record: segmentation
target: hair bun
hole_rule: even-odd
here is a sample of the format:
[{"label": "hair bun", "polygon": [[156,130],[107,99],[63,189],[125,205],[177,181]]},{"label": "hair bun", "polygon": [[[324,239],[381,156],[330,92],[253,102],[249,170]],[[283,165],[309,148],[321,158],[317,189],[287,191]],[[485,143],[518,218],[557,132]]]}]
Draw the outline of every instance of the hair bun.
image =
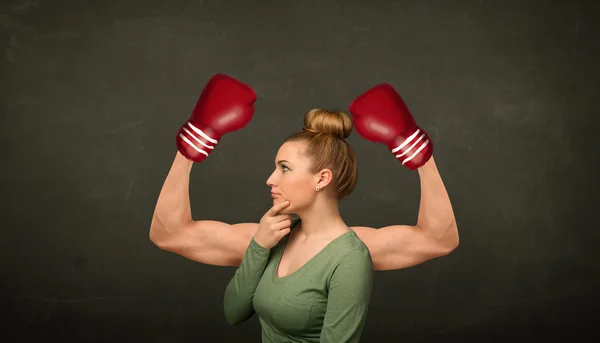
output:
[{"label": "hair bun", "polygon": [[327,134],[336,136],[342,139],[344,139],[348,137],[352,131],[353,127],[352,121],[350,116],[344,112],[332,111],[321,109],[312,109],[305,114],[304,123],[304,131]]}]

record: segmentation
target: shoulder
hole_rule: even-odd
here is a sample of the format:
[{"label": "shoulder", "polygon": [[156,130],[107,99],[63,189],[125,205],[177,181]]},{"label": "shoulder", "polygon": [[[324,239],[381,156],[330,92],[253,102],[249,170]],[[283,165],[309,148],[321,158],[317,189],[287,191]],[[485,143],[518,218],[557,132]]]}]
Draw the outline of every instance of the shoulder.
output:
[{"label": "shoulder", "polygon": [[367,245],[365,243],[357,234],[354,230],[350,229],[350,231],[346,233],[347,237],[346,238],[346,243],[347,241],[346,247],[345,258],[361,258],[359,259],[366,258],[371,259],[370,252]]},{"label": "shoulder", "polygon": [[339,260],[338,258],[338,268],[360,269],[361,268],[372,269],[373,265],[372,258],[369,250],[365,243],[352,231],[347,233],[338,251]]},{"label": "shoulder", "polygon": [[374,276],[374,266],[369,251],[363,243],[355,242],[351,246],[343,247],[335,266],[333,269],[328,281],[328,289],[331,290],[336,288],[342,284],[346,292],[350,292],[354,291],[362,293],[368,293],[372,287]]}]

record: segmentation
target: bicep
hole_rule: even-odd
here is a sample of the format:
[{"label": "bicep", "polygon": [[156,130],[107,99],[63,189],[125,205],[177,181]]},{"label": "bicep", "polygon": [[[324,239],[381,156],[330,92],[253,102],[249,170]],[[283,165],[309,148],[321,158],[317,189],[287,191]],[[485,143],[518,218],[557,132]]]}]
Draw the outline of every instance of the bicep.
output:
[{"label": "bicep", "polygon": [[368,227],[353,227],[353,229],[369,249],[372,257],[375,270],[392,270],[405,268],[420,264],[426,261],[443,255],[445,250],[438,239],[425,235],[417,226],[399,225],[394,225],[376,229]]},{"label": "bicep", "polygon": [[258,227],[258,223],[249,223],[229,224],[217,221],[207,220],[194,221],[177,233],[171,235],[162,243],[161,248],[168,251],[178,254],[191,260],[205,264],[220,266],[239,266],[247,248]]}]

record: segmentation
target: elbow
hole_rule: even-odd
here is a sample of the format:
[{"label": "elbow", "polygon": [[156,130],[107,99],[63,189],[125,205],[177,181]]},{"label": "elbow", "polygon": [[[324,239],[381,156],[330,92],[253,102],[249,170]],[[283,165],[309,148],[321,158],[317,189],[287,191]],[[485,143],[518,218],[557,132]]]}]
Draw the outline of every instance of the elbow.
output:
[{"label": "elbow", "polygon": [[441,255],[444,256],[448,255],[453,252],[457,248],[459,244],[458,239],[450,244],[447,244],[444,248]]},{"label": "elbow", "polygon": [[459,242],[459,236],[456,222],[454,220],[453,222],[450,226],[446,232],[447,232],[446,237],[444,244],[443,255],[447,255],[451,253],[456,249],[458,248]]},{"label": "elbow", "polygon": [[152,222],[149,232],[149,240],[156,246],[162,250],[166,250],[166,230],[155,217]]},{"label": "elbow", "polygon": [[231,326],[235,326],[243,322],[244,321],[239,318],[235,318],[237,317],[231,315],[226,312],[225,311],[225,315],[227,323]]},{"label": "elbow", "polygon": [[225,293],[223,304],[223,309],[225,318],[227,322],[230,326],[235,326],[244,322],[251,318],[253,316],[254,312],[250,304],[244,304],[240,303],[239,293],[234,294],[231,288],[231,282],[227,287]]},{"label": "elbow", "polygon": [[161,236],[159,232],[160,228],[156,227],[158,226],[153,222],[150,227],[149,234],[149,240],[158,247],[161,248],[162,243]]},{"label": "elbow", "polygon": [[164,241],[160,239],[158,233],[157,235],[156,231],[151,228],[151,229],[149,233],[149,240],[156,246],[161,249],[164,249]]},{"label": "elbow", "polygon": [[227,323],[231,326],[235,326],[244,322],[248,319],[250,319],[246,316],[242,315],[240,311],[235,311],[231,309],[225,309],[224,313],[226,320]]},{"label": "elbow", "polygon": [[149,235],[149,238],[152,243],[157,247],[162,250],[166,251],[173,252],[175,251],[173,245],[171,244],[172,240],[169,239],[169,236],[167,236],[161,232],[155,233],[151,231]]}]

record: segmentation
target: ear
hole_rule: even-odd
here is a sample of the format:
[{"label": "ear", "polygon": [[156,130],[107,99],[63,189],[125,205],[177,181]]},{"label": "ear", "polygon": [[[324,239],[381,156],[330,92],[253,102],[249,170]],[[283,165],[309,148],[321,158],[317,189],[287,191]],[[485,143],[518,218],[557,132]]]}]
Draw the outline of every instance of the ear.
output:
[{"label": "ear", "polygon": [[322,170],[317,173],[317,184],[314,186],[319,186],[320,189],[323,189],[332,182],[333,176],[333,172],[329,169],[327,168]]}]

